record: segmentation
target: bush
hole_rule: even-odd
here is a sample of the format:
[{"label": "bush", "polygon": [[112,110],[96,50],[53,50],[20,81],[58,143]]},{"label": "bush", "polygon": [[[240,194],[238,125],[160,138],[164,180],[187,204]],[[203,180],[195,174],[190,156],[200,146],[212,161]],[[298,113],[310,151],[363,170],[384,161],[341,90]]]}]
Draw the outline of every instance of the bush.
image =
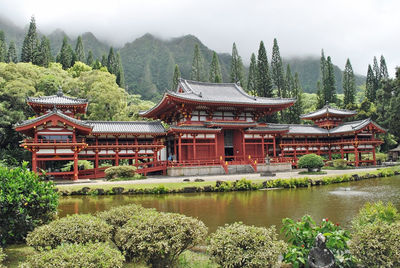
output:
[{"label": "bush", "polygon": [[237,191],[244,191],[253,190],[254,188],[251,181],[244,178],[240,180],[234,182],[234,189]]},{"label": "bush", "polygon": [[0,268],[6,267],[3,265],[4,260],[6,259],[6,255],[3,251],[3,248],[0,247]]},{"label": "bush", "polygon": [[304,155],[299,158],[298,165],[299,168],[307,168],[310,173],[313,169],[317,169],[318,171],[324,166],[324,162],[322,157],[318,155],[314,154],[306,154],[308,155]]},{"label": "bush", "polygon": [[118,249],[114,248],[107,243],[90,243],[86,244],[63,244],[54,249],[47,251],[42,251],[28,257],[25,263],[20,265],[21,268],[62,268],[66,267],[89,268],[106,268],[123,267],[124,257]]},{"label": "bush", "polygon": [[295,267],[301,267],[305,265],[310,250],[314,245],[316,236],[320,233],[324,234],[326,236],[327,240],[326,244],[327,248],[331,250],[335,257],[336,263],[338,267],[352,267],[354,260],[348,251],[348,247],[347,243],[350,239],[350,235],[348,231],[344,230],[337,224],[333,223],[327,219],[323,219],[321,223],[318,226],[309,215],[304,215],[301,220],[295,221],[289,218],[282,219],[283,226],[281,230],[291,245],[289,246],[288,250],[284,255],[284,260],[286,263],[290,263]]},{"label": "bush", "polygon": [[223,227],[219,227],[216,232],[210,235],[207,251],[216,262],[223,267],[270,267],[274,265],[278,262],[278,258],[286,249],[286,244],[282,241],[278,241],[276,232],[274,226],[267,228],[243,225],[245,224],[238,222],[240,223],[227,224]]},{"label": "bush", "polygon": [[[87,160],[78,160],[78,169],[80,170],[93,169],[94,167],[93,163]],[[70,161],[61,168],[61,171],[65,172],[72,171],[74,167],[74,161]]]},{"label": "bush", "polygon": [[390,224],[386,222],[378,221],[374,223],[362,226],[354,233],[350,246],[350,250],[353,255],[361,265],[363,267],[400,267],[400,222]]},{"label": "bush", "polygon": [[136,167],[132,166],[112,166],[114,167],[110,167],[105,170],[106,179],[109,180],[110,180],[117,177],[120,178],[127,178],[132,177],[134,176],[136,171]]},{"label": "bush", "polygon": [[397,210],[390,202],[386,204],[380,201],[375,203],[371,203],[367,202],[360,210],[357,216],[352,220],[352,225],[354,229],[358,229],[368,224],[372,224],[378,222],[383,222],[391,224],[400,219],[400,215]]},{"label": "bush", "polygon": [[49,181],[43,181],[37,174],[26,169],[27,164],[25,162],[22,167],[11,169],[4,167],[0,167],[0,206],[1,210],[0,215],[0,244],[6,244],[20,242],[24,240],[28,232],[33,230],[37,226],[44,224],[51,220],[54,216],[57,210],[58,202],[58,194],[55,189],[53,182]]},{"label": "bush", "polygon": [[91,215],[74,215],[59,219],[52,222],[47,225],[41,226],[35,229],[33,232],[29,233],[26,240],[28,245],[33,247],[36,249],[40,249],[55,248],[61,244],[66,243],[83,243],[99,241],[100,242],[105,242],[111,238],[112,227],[103,220]]},{"label": "bush", "polygon": [[343,159],[335,159],[337,160],[333,160],[333,166],[336,168],[344,169],[347,168],[347,160]]},{"label": "bush", "polygon": [[109,210],[97,213],[97,215],[95,215],[109,224],[109,225],[113,226],[114,230],[115,232],[117,228],[121,227],[127,223],[133,217],[137,215],[142,215],[145,213],[157,213],[155,209],[146,209],[139,205],[133,204],[128,204],[130,205],[126,205],[113,208]]},{"label": "bush", "polygon": [[117,232],[115,236],[115,241],[118,247],[125,252],[129,259],[138,261],[142,260],[154,267],[170,267],[175,264],[180,254],[185,250],[203,241],[207,233],[207,228],[204,223],[196,219],[182,215],[173,213],[154,213],[156,214],[141,215],[143,214],[136,215],[121,228]]}]

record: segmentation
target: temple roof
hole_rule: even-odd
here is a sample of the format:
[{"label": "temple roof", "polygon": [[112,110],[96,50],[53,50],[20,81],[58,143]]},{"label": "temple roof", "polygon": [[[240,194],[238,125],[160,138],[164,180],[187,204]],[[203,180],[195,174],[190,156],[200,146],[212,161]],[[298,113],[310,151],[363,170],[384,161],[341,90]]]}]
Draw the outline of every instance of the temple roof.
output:
[{"label": "temple roof", "polygon": [[400,152],[400,146],[399,144],[396,148],[389,150],[389,152]]},{"label": "temple roof", "polygon": [[56,95],[47,96],[31,97],[27,98],[27,102],[30,103],[41,104],[48,105],[52,105],[56,104],[61,105],[76,105],[87,104],[89,100],[85,99],[82,99],[65,96],[61,90],[59,90]]},{"label": "temple roof", "polygon": [[118,134],[125,133],[132,133],[145,134],[149,133],[154,134],[165,134],[165,129],[162,124],[158,121],[84,121],[92,127],[92,134],[109,133],[114,133]]},{"label": "temple roof", "polygon": [[[193,100],[201,102],[221,102],[226,103],[259,104],[275,105],[284,104],[292,104],[297,100],[293,99],[272,98],[258,97],[252,96],[247,94],[238,84],[234,83],[216,83],[202,82],[180,79],[177,92],[173,92],[169,91],[168,94],[189,100]],[[179,92],[181,88],[184,92]]]},{"label": "temple roof", "polygon": [[334,134],[338,133],[342,133],[356,131],[362,129],[371,123],[376,127],[380,129],[384,132],[386,132],[386,130],[378,125],[378,124],[374,122],[369,118],[368,119],[356,121],[348,122],[342,124],[330,130],[329,133]]},{"label": "temple roof", "polygon": [[331,107],[328,105],[327,105],[322,108],[316,111],[306,114],[300,116],[301,119],[311,119],[320,117],[328,115],[334,115],[338,117],[347,117],[355,115],[358,112],[354,111],[341,109]]}]

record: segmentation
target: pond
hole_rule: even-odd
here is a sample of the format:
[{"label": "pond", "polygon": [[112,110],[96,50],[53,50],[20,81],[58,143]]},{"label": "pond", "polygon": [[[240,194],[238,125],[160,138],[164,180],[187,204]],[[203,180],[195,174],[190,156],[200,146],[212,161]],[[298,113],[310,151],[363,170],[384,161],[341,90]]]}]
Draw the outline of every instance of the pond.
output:
[{"label": "pond", "polygon": [[92,213],[109,209],[116,206],[133,203],[138,203],[145,207],[152,207],[160,211],[180,213],[189,216],[197,217],[206,224],[211,232],[215,231],[217,227],[229,223],[240,221],[246,224],[267,227],[275,224],[280,229],[282,219],[286,217],[298,219],[305,214],[309,214],[317,221],[327,218],[348,228],[352,219],[365,202],[371,202],[381,200],[385,202],[390,201],[400,210],[400,176],[395,177],[375,179],[308,188],[265,190],[242,192],[214,193],[175,194],[161,195],[128,195],[106,196],[72,196],[60,198],[59,213],[61,217],[69,214],[80,213]]}]

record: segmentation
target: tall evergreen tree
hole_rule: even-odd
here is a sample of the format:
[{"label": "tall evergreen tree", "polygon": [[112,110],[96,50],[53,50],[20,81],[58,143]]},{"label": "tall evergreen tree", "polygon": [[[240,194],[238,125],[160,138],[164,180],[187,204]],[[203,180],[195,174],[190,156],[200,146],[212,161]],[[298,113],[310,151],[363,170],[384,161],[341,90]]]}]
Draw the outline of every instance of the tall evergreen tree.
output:
[{"label": "tall evergreen tree", "polygon": [[373,70],[372,68],[374,76],[376,85],[375,86],[376,89],[380,88],[379,87],[379,83],[381,79],[380,74],[380,68],[376,57],[374,55],[373,64]]},{"label": "tall evergreen tree", "polygon": [[76,61],[85,62],[85,54],[83,45],[81,36],[78,36],[76,45],[75,50],[75,59]]},{"label": "tall evergreen tree", "polygon": [[73,66],[74,62],[73,63],[74,56],[73,51],[68,41],[66,36],[64,36],[63,42],[61,47],[60,52],[57,56],[57,62],[61,63],[63,69],[67,69]]},{"label": "tall evergreen tree", "polygon": [[112,74],[116,74],[117,72],[117,60],[115,56],[113,47],[111,47],[109,51],[109,52],[107,60],[107,66],[106,64],[108,71]]},{"label": "tall evergreen tree", "polygon": [[108,63],[107,56],[104,54],[103,54],[100,62],[102,66],[107,67]]},{"label": "tall evergreen tree", "polygon": [[86,63],[88,66],[92,66],[94,62],[94,59],[93,54],[91,50],[89,50],[88,56],[86,62]]},{"label": "tall evergreen tree", "polygon": [[326,65],[326,59],[324,54],[324,50],[322,48],[321,52],[320,63],[320,81],[322,81],[322,85],[326,79],[327,74]]},{"label": "tall evergreen tree", "polygon": [[50,43],[49,39],[44,36],[43,35],[39,48],[39,52],[37,60],[37,65],[48,67],[50,62],[54,61],[51,53]]},{"label": "tall evergreen tree", "polygon": [[99,70],[102,66],[101,62],[97,59],[96,59],[93,64],[92,68],[95,70]]},{"label": "tall evergreen tree", "polygon": [[286,95],[285,90],[285,85],[284,72],[278,44],[276,38],[274,40],[272,54],[271,64],[272,78],[277,89],[278,97],[282,97]]},{"label": "tall evergreen tree", "polygon": [[380,60],[380,79],[383,80],[387,80],[389,77],[388,71],[385,59],[383,55],[381,55]]},{"label": "tall evergreen tree", "polygon": [[116,80],[117,84],[122,88],[124,88],[126,87],[124,75],[124,72],[122,64],[121,57],[119,52],[117,52],[117,58],[116,69],[117,67]]},{"label": "tall evergreen tree", "polygon": [[368,64],[368,68],[366,82],[366,90],[365,94],[368,99],[370,102],[374,102],[376,97],[376,85],[375,87],[376,81],[375,76],[373,71],[370,64],[369,66]]},{"label": "tall evergreen tree", "polygon": [[191,74],[191,79],[197,81],[206,81],[205,76],[204,59],[202,55],[198,44],[195,44],[194,50],[194,54],[192,63]]},{"label": "tall evergreen tree", "polygon": [[257,65],[256,58],[254,53],[253,52],[250,59],[249,74],[248,72],[247,86],[247,90],[251,95],[256,96],[257,94]]},{"label": "tall evergreen tree", "polygon": [[317,109],[321,109],[325,105],[325,101],[324,96],[322,83],[319,81],[317,81]]},{"label": "tall evergreen tree", "polygon": [[343,73],[343,81],[344,101],[344,105],[345,107],[349,105],[350,104],[354,104],[355,100],[356,87],[355,86],[355,79],[353,70],[349,59],[347,59],[344,72]]},{"label": "tall evergreen tree", "polygon": [[209,81],[213,83],[222,83],[222,74],[220,65],[217,53],[214,50],[212,60],[210,67]]},{"label": "tall evergreen tree", "polygon": [[[281,97],[287,97],[294,98],[296,97],[295,88],[295,82],[291,73],[291,69],[289,64],[287,64],[286,72],[285,77],[285,93],[286,95]],[[293,111],[289,109],[286,109],[281,111],[281,123],[289,123],[293,121],[292,119],[292,115]]]},{"label": "tall evergreen tree", "polygon": [[265,97],[273,97],[273,88],[271,76],[270,74],[268,60],[267,55],[263,41],[261,41],[260,44],[258,52],[257,63],[257,68],[258,72],[257,77],[257,84],[258,96]]},{"label": "tall evergreen tree", "polygon": [[10,41],[10,42],[7,54],[6,61],[6,62],[10,63],[11,62],[17,63],[18,62],[16,50],[15,43],[14,41]]},{"label": "tall evergreen tree", "polygon": [[26,35],[23,42],[21,56],[21,62],[34,62],[34,58],[36,54],[37,56],[38,46],[37,48],[38,40],[36,30],[36,25],[35,18],[32,16],[27,34]]},{"label": "tall evergreen tree", "polygon": [[0,31],[0,62],[6,62],[7,60],[7,46],[5,38],[5,35],[3,31]]},{"label": "tall evergreen tree", "polygon": [[174,72],[172,82],[172,90],[176,90],[178,86],[179,82],[179,77],[180,79],[181,75],[179,68],[177,64],[175,64]]},{"label": "tall evergreen tree", "polygon": [[323,84],[323,87],[324,99],[326,103],[335,103],[336,101],[336,91],[335,80],[333,64],[332,64],[330,56],[328,56],[325,64],[326,74],[325,80]]},{"label": "tall evergreen tree", "polygon": [[244,68],[242,60],[239,54],[235,43],[233,43],[232,50],[231,66],[230,75],[230,79],[232,83],[235,83],[240,82],[241,87],[245,87],[244,72]]},{"label": "tall evergreen tree", "polygon": [[299,79],[298,73],[296,71],[294,81],[293,96],[291,97],[296,98],[296,101],[294,105],[289,108],[290,110],[290,115],[288,124],[289,123],[296,124],[300,123],[300,115],[302,114],[303,110],[302,111],[303,103],[302,96],[303,92]]}]

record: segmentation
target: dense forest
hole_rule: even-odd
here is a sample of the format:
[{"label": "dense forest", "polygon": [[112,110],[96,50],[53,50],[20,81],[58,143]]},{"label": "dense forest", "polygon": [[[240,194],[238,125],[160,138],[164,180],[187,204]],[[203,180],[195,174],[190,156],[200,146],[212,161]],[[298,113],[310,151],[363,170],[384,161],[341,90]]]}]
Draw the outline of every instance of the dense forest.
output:
[{"label": "dense forest", "polygon": [[88,114],[82,119],[99,120],[144,120],[138,117],[138,111],[149,109],[160,98],[163,90],[175,88],[179,77],[200,81],[223,82],[231,82],[238,83],[251,94],[263,97],[296,98],[295,105],[273,116],[262,119],[267,122],[300,123],[299,115],[322,107],[327,104],[341,108],[357,110],[358,114],[355,119],[371,118],[390,131],[384,137],[385,143],[380,149],[386,151],[400,140],[400,120],[398,112],[400,108],[400,71],[397,70],[395,79],[389,78],[385,57],[375,58],[368,68],[366,80],[354,74],[349,58],[343,71],[333,64],[331,57],[322,50],[320,59],[282,59],[277,39],[273,40],[272,52],[270,58],[265,45],[261,40],[257,53],[252,53],[249,66],[245,67],[237,46],[233,43],[231,54],[219,54],[207,48],[194,36],[186,36],[165,41],[148,34],[117,50],[99,41],[92,34],[87,33],[72,40],[59,30],[48,36],[38,33],[33,17],[21,40],[16,28],[2,26],[0,20],[0,112],[2,116],[0,122],[0,158],[10,165],[24,158],[24,152],[18,149],[18,144],[21,138],[13,129],[14,124],[34,115],[25,102],[27,96],[52,95],[61,86],[65,94],[89,100]]}]

